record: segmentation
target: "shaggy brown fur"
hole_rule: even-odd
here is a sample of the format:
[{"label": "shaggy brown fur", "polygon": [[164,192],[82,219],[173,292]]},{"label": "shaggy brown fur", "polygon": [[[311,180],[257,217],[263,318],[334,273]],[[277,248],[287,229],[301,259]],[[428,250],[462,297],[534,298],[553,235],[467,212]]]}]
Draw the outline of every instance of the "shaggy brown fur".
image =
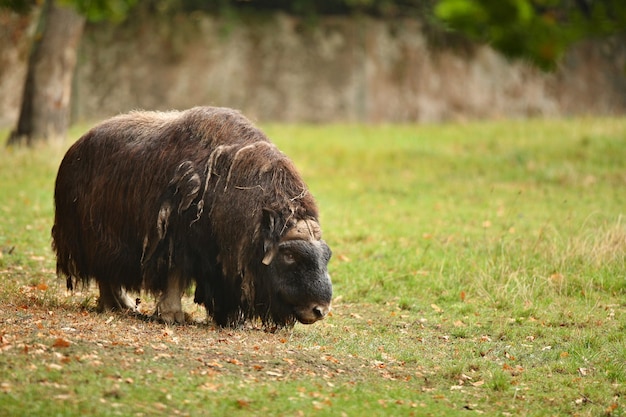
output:
[{"label": "shaggy brown fur", "polygon": [[[57,272],[66,276],[68,287],[73,288],[77,279],[86,282],[93,278],[100,285],[102,308],[129,307],[120,289],[172,295],[173,285],[181,291],[196,282],[196,302],[206,305],[208,311],[220,325],[236,324],[244,319],[258,317],[267,323],[288,324],[299,318],[292,305],[279,296],[286,284],[274,276],[277,271],[262,262],[269,252],[277,252],[283,238],[301,219],[318,224],[318,211],[313,198],[290,160],[271,143],[266,136],[237,111],[223,108],[200,107],[181,112],[135,112],[110,119],[92,129],[68,150],[60,166],[55,187],[55,223],[52,230],[53,246],[57,254]],[[307,303],[315,308],[322,306],[322,316],[328,311],[332,291],[326,268],[330,252],[319,237],[308,242],[315,267],[302,269],[297,275],[306,283],[299,285],[297,303]]]}]

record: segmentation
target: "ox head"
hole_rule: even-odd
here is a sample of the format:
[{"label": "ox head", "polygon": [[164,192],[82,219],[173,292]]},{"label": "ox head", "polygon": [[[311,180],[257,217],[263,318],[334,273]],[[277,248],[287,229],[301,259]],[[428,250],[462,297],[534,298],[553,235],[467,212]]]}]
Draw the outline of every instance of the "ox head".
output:
[{"label": "ox head", "polygon": [[331,279],[326,268],[331,256],[331,251],[327,244],[321,238],[321,230],[319,225],[315,220],[300,220],[281,237],[278,243],[266,241],[265,248],[265,255],[262,262],[268,268],[273,290],[279,302],[283,304],[280,309],[293,316],[300,322],[304,324],[310,324],[324,318],[331,309],[332,289]]}]

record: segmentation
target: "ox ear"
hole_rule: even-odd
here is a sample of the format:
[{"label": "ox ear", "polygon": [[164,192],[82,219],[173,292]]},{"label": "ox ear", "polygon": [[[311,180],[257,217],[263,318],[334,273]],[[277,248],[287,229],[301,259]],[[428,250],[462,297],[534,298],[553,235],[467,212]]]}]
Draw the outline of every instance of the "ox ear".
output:
[{"label": "ox ear", "polygon": [[265,208],[263,209],[261,226],[262,230],[263,246],[264,256],[262,263],[266,265],[269,265],[278,251],[278,243],[275,237],[278,236],[277,229],[277,220],[278,215],[275,211]]}]

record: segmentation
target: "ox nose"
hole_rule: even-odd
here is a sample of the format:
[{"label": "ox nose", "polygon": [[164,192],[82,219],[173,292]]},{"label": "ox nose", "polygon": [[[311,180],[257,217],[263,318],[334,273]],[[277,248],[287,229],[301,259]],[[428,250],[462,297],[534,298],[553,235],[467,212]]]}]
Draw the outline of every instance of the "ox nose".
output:
[{"label": "ox nose", "polygon": [[329,312],[330,310],[330,305],[321,306],[317,305],[313,307],[313,313],[315,316],[317,320],[324,318]]}]

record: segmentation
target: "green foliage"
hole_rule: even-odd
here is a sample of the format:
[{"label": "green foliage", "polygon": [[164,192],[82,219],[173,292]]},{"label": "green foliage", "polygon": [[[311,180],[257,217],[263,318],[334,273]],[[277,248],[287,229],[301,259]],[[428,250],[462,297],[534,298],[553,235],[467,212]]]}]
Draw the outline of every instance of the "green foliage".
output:
[{"label": "green foliage", "polygon": [[36,4],[36,0],[0,0],[0,8],[5,8],[20,13],[25,13],[29,12],[31,8]]},{"label": "green foliage", "polygon": [[[52,194],[55,173],[63,153],[61,149],[9,149],[0,155],[0,398],[0,414],[14,416],[195,415],[439,415],[537,415],[623,416],[626,393],[626,281],[624,277],[626,239],[624,174],[626,119],[604,119],[509,121],[438,126],[270,125],[263,129],[296,164],[319,202],[324,236],[334,252],[330,265],[335,294],[333,315],[316,324],[268,333],[254,326],[240,329],[214,329],[188,296],[184,301],[192,323],[172,328],[121,314],[98,314],[94,311],[96,292],[87,288],[70,295],[55,275],[49,235],[53,215]],[[150,312],[155,300],[143,293],[141,306]],[[88,127],[72,131],[73,138]]]},{"label": "green foliage", "polygon": [[111,20],[115,21],[124,19],[130,12],[137,2],[137,0],[57,0],[60,4],[64,4],[75,7],[78,12],[85,16],[88,20],[92,21]]},{"label": "green foliage", "polygon": [[310,0],[250,0],[246,1],[232,0],[223,0],[215,2],[209,2],[201,0],[149,0],[156,8],[189,11],[203,10],[213,12],[223,12],[227,10],[280,11],[299,16],[311,18],[321,15],[340,15],[363,14],[386,17],[423,17],[429,13],[436,0],[405,0],[401,1],[395,0],[328,0],[324,1]]},{"label": "green foliage", "polygon": [[595,0],[587,2],[576,2],[569,0],[440,0],[435,7],[435,15],[449,24],[451,28],[461,31],[475,39],[488,42],[508,56],[517,58],[523,57],[546,69],[553,68],[568,46],[579,40],[599,36],[607,36],[623,32],[626,28],[626,3],[620,0]]},{"label": "green foliage", "polygon": [[[55,0],[59,5],[63,5],[73,7],[81,14],[91,21],[112,20],[121,20],[125,18],[138,1],[136,0]],[[42,2],[33,0],[0,0],[0,8],[6,8],[21,13],[28,13],[32,8]]]}]

